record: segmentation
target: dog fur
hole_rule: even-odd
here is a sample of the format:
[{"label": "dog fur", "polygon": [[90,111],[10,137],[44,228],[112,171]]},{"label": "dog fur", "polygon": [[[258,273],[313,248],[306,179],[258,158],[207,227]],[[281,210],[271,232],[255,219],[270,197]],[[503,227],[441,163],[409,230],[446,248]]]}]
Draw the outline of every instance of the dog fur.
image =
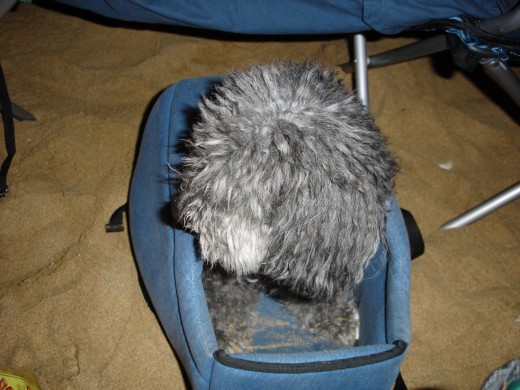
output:
[{"label": "dog fur", "polygon": [[180,189],[177,201],[177,212],[184,227],[198,234],[202,258],[211,266],[218,266],[242,280],[253,277],[277,288],[283,288],[300,297],[329,302],[343,296],[362,280],[364,269],[381,244],[385,245],[385,213],[393,188],[393,178],[397,171],[397,166],[370,114],[353,93],[347,91],[331,69],[312,63],[281,62],[233,72],[200,103],[201,120],[194,125],[180,172]]}]

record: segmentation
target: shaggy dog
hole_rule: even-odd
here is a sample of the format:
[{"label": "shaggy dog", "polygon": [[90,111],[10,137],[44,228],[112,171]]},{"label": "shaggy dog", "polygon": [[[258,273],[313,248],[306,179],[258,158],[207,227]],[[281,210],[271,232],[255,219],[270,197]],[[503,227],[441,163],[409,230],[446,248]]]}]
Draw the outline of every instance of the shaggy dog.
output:
[{"label": "shaggy dog", "polygon": [[[225,300],[234,299],[249,308],[254,306],[255,294],[247,291],[256,288],[284,297],[294,295],[303,299],[288,299],[287,310],[301,314],[310,310],[300,308],[299,303],[311,299],[316,310],[326,313],[334,309],[317,308],[321,304],[335,303],[352,313],[352,305],[344,297],[363,279],[363,271],[380,246],[385,246],[385,215],[397,167],[370,115],[354,95],[345,89],[332,70],[310,63],[281,62],[262,66],[253,66],[247,71],[234,71],[200,103],[201,120],[194,126],[180,172],[179,196],[176,200],[176,213],[183,226],[197,234],[202,257],[208,266],[203,278],[214,323],[222,325],[223,331],[238,317],[244,324],[232,326],[236,334],[245,333],[254,319],[234,309],[238,302],[229,303]],[[245,349],[243,343],[230,341],[222,342],[231,349]],[[339,328],[345,327],[345,323],[335,320]],[[313,327],[309,318],[304,326]],[[337,335],[341,338],[350,339],[349,335]]]}]

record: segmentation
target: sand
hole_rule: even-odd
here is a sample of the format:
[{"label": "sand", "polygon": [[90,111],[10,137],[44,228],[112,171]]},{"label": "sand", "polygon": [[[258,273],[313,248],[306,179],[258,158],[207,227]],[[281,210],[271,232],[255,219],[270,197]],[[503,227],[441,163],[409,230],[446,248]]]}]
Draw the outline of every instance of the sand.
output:
[{"label": "sand", "polygon": [[[32,112],[38,121],[16,122],[17,150],[9,175],[10,193],[0,200],[0,368],[34,374],[44,389],[126,389],[138,387],[183,389],[187,387],[179,365],[141,291],[127,231],[117,234],[106,234],[103,228],[113,210],[126,202],[138,140],[150,106],[162,89],[184,78],[224,74],[233,68],[280,59],[313,59],[331,66],[349,60],[348,42],[340,37],[318,37],[311,40],[250,39],[119,23],[92,17],[88,14],[22,3],[0,21],[0,55],[12,100]],[[520,354],[520,202],[513,203],[470,226],[455,230],[441,230],[439,225],[520,179],[520,138],[517,109],[500,92],[489,88],[482,73],[471,79],[457,70],[448,75],[437,72],[429,58],[370,71],[371,109],[402,169],[396,183],[396,194],[401,206],[413,212],[426,241],[426,253],[412,264],[412,345],[401,371],[410,389],[476,389],[495,368]],[[415,40],[409,37],[385,38],[371,39],[367,48],[371,54]],[[438,61],[448,64],[446,57],[437,57]],[[0,160],[6,157],[1,145]]]}]

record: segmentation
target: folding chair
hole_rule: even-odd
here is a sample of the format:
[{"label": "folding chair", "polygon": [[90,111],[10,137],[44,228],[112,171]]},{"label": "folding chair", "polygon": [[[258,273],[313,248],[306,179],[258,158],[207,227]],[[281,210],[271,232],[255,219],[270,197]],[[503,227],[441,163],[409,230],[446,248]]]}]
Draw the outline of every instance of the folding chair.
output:
[{"label": "folding chair", "polygon": [[[354,62],[342,64],[342,68],[347,72],[354,71],[357,91],[364,104],[369,105],[368,86],[368,69],[386,66],[426,56],[451,49],[455,63],[462,69],[470,72],[474,70],[477,65],[481,65],[489,76],[520,106],[520,80],[507,64],[508,52],[513,51],[520,53],[520,40],[509,38],[509,34],[520,31],[520,5],[508,13],[479,23],[473,20],[466,22],[462,19],[442,22],[437,21],[433,24],[426,24],[423,28],[441,28],[448,32],[373,56],[367,56],[366,45],[366,39],[363,34],[356,34],[353,39],[354,45]],[[444,229],[458,228],[474,222],[520,197],[520,181],[514,184],[483,202],[442,225]]]}]

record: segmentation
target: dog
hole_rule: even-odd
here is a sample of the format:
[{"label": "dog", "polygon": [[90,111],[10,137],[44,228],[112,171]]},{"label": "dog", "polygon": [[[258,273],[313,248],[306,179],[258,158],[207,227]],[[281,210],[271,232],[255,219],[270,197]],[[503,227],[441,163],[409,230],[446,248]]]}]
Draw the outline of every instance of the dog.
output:
[{"label": "dog", "polygon": [[[288,311],[302,319],[303,326],[319,333],[307,318],[311,306],[313,314],[322,312],[315,320],[323,324],[322,316],[336,311],[331,307],[341,307],[340,312],[351,312],[352,322],[337,322],[339,328],[347,328],[346,335],[339,329],[337,338],[352,341],[352,324],[356,324],[355,307],[345,296],[362,280],[364,270],[380,246],[385,247],[385,216],[393,188],[397,165],[372,117],[353,92],[347,91],[333,70],[311,62],[297,63],[286,61],[233,71],[199,103],[200,119],[193,127],[179,173],[179,193],[175,201],[175,213],[183,227],[197,235],[201,256],[207,265],[203,277],[208,303],[217,334],[225,333],[231,321],[238,320],[242,325],[234,324],[232,337],[222,336],[224,346],[234,350],[247,348],[246,343],[231,338],[247,340],[253,319],[258,290],[279,297]],[[230,312],[240,304],[247,309]],[[336,332],[327,329],[325,335]]]}]

